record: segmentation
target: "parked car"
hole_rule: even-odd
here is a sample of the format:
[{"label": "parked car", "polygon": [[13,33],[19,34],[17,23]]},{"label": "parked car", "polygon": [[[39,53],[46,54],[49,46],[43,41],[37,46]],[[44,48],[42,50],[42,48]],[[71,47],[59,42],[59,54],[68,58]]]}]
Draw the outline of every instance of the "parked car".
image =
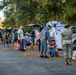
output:
[{"label": "parked car", "polygon": [[72,40],[74,47],[75,50],[76,48],[76,26],[72,26],[71,29],[73,32]]}]

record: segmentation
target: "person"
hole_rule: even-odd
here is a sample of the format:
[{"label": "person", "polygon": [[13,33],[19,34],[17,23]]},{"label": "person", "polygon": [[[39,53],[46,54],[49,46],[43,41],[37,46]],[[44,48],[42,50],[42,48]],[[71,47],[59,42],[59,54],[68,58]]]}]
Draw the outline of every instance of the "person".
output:
[{"label": "person", "polygon": [[17,45],[18,35],[18,30],[15,30],[14,33],[14,44],[16,49],[17,49]]},{"label": "person", "polygon": [[61,34],[62,38],[63,51],[64,52],[65,64],[67,65],[71,65],[72,63],[72,56],[73,52],[72,47],[72,30],[71,30],[69,25],[66,25],[65,28]]},{"label": "person", "polygon": [[[47,58],[49,57],[46,55],[47,49],[47,43],[49,43],[50,39],[49,29],[51,29],[51,26],[49,25],[43,29],[42,30],[40,34],[40,41],[41,45],[40,54],[41,59],[42,57]],[[43,54],[44,52],[44,56]]]},{"label": "person", "polygon": [[23,41],[24,45],[24,50],[26,51],[27,40],[25,36]]},{"label": "person", "polygon": [[24,51],[24,47],[23,42],[24,37],[23,28],[25,28],[21,25],[18,31],[18,40],[21,40],[20,49],[22,51]]},{"label": "person", "polygon": [[10,33],[8,38],[9,40],[9,46],[11,46],[12,42],[12,37]]},{"label": "person", "polygon": [[15,26],[12,30],[12,34],[11,32],[12,38],[12,42],[15,46],[16,44],[17,39],[18,41],[18,28]]},{"label": "person", "polygon": [[5,47],[5,36],[6,34],[3,30],[3,44]]},{"label": "person", "polygon": [[40,27],[38,37],[38,49],[40,53],[41,42],[40,44],[40,33],[43,28],[44,27]]},{"label": "person", "polygon": [[31,41],[30,50],[33,50],[34,48],[35,36],[35,27],[32,27],[32,30],[30,34],[31,36]]},{"label": "person", "polygon": [[41,46],[40,41],[40,34],[39,32],[38,39],[38,48],[40,52],[40,44]]},{"label": "person", "polygon": [[4,39],[5,41],[5,46],[8,47],[9,47],[9,36],[7,32]]},{"label": "person", "polygon": [[50,43],[48,47],[50,48],[48,48],[49,50],[50,57],[55,57],[56,55],[56,45],[55,40],[51,38],[50,41]]}]

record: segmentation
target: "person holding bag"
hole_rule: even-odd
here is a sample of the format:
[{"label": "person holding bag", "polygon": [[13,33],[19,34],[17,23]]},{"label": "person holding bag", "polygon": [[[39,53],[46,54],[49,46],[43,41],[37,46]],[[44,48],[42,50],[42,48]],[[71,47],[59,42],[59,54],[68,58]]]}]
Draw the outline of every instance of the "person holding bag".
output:
[{"label": "person holding bag", "polygon": [[20,50],[23,51],[24,51],[24,44],[23,46],[24,42],[23,44],[24,35],[23,30],[25,28],[21,25],[18,31],[18,39],[20,43]]}]

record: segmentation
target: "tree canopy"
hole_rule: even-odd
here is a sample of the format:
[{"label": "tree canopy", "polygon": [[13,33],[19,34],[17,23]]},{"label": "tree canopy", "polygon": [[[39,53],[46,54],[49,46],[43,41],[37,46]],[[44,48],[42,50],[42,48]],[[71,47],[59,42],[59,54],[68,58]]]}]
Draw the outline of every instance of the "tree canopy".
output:
[{"label": "tree canopy", "polygon": [[76,22],[76,0],[65,0],[65,2],[64,2],[61,0],[3,0],[1,4],[0,2],[0,9],[4,11],[4,15],[5,19],[3,23],[5,25],[3,26],[9,27],[18,26],[22,24],[22,25],[26,25],[30,23],[38,23],[43,25],[47,22],[53,20],[57,20],[62,21],[66,23],[75,24]]}]

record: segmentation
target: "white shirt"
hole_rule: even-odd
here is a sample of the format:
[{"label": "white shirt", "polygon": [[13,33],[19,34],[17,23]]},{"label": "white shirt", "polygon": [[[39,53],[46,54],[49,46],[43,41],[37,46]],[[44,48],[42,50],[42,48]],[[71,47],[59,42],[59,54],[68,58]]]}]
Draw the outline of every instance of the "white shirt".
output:
[{"label": "white shirt", "polygon": [[23,30],[19,29],[18,32],[18,39],[23,39],[24,37]]},{"label": "white shirt", "polygon": [[50,37],[53,37],[55,33],[55,28],[53,27],[49,30],[50,33]]}]

